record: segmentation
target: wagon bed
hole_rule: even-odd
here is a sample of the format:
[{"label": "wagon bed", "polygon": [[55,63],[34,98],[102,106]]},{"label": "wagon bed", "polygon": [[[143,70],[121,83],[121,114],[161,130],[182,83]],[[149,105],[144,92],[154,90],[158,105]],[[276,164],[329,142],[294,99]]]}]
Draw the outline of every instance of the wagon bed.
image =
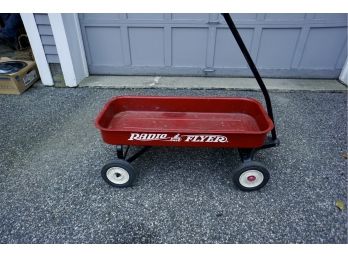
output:
[{"label": "wagon bed", "polygon": [[111,99],[106,105],[96,120],[96,125],[101,131],[104,141],[110,144],[169,146],[194,146],[225,147],[260,147],[264,142],[266,135],[274,127],[273,123],[257,100],[249,98],[231,97],[175,97],[153,96],[122,96]]}]

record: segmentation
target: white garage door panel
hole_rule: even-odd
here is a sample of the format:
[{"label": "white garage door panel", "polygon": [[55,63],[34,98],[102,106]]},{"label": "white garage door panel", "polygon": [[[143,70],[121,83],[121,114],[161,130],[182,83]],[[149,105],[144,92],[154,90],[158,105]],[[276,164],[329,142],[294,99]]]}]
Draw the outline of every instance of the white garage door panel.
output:
[{"label": "white garage door panel", "polygon": [[91,20],[93,21],[98,20],[103,21],[119,20],[121,19],[121,15],[119,14],[104,14],[102,15],[98,13],[96,14],[91,13],[87,13],[82,15],[84,20]]},{"label": "white garage door panel", "polygon": [[[86,31],[86,37],[88,41],[88,46],[92,49],[104,49],[101,51],[98,50],[94,51],[90,51],[90,57],[89,59],[91,64],[96,65],[101,65],[120,66],[124,65],[123,56],[123,52],[121,38],[121,33],[120,28],[112,27],[87,27],[85,33]],[[106,40],[99,40],[104,39]]]},{"label": "white garage door panel", "polygon": [[[132,65],[137,66],[164,66],[164,28],[129,28],[129,37],[130,47],[131,61]],[[141,42],[141,44],[138,43]]]},{"label": "white garage door panel", "polygon": [[305,46],[303,57],[301,62],[300,67],[307,68],[312,67],[320,69],[333,69],[335,68],[341,54],[342,54],[347,52],[342,50],[346,49],[347,33],[346,28],[314,28],[310,31],[307,42]]},{"label": "white garage door panel", "polygon": [[172,65],[179,67],[200,67],[204,68],[206,63],[206,57],[208,34],[208,29],[204,28],[172,28]]},{"label": "white garage door panel", "polygon": [[292,65],[293,56],[294,56],[296,48],[300,33],[300,29],[264,29],[262,32],[261,37],[257,60],[256,63],[259,68],[290,69]]},{"label": "white garage door panel", "polygon": [[172,14],[172,18],[174,21],[177,20],[186,20],[191,21],[196,20],[205,21],[207,22],[209,18],[209,14],[190,14],[180,13],[178,14]]},{"label": "white garage door panel", "polygon": [[285,13],[281,13],[275,14],[277,13],[273,13],[271,14],[267,14],[265,15],[265,19],[266,21],[270,20],[274,21],[285,20],[283,21],[290,20],[304,20],[305,18],[305,14],[298,13],[294,14]]},{"label": "white garage door panel", "polygon": [[164,18],[164,14],[151,14],[147,13],[141,14],[137,14],[133,13],[135,14],[129,14],[127,15],[128,19],[133,20],[163,20]]},{"label": "white garage door panel", "polygon": [[[215,52],[214,59],[214,67],[219,68],[247,68],[247,63],[232,35],[229,29],[225,28],[218,28],[216,34]],[[254,29],[240,29],[239,32],[245,44],[250,52],[252,41]]]}]

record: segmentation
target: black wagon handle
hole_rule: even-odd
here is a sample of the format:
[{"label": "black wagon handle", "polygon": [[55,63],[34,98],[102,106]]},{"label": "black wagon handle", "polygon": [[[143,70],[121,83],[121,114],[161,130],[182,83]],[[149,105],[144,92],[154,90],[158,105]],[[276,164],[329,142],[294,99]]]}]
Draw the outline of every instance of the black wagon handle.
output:
[{"label": "black wagon handle", "polygon": [[[224,18],[237,43],[245,58],[257,82],[263,93],[266,104],[268,114],[274,125],[274,120],[272,107],[270,97],[268,93],[267,89],[254,63],[241,37],[231,17],[228,13],[223,13],[222,15]],[[277,139],[275,125],[271,132],[273,141]]]}]

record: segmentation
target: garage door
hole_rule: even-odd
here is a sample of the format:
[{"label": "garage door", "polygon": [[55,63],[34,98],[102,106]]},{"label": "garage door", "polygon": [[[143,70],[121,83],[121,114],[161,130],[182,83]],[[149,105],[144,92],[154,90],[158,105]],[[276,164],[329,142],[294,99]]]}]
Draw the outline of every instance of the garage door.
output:
[{"label": "garage door", "polygon": [[[228,28],[221,15],[217,14],[80,14],[79,17],[86,55],[90,74],[131,75],[181,75],[204,76],[247,76],[251,75],[246,63]],[[246,45],[263,76],[272,77],[331,78],[337,78],[347,56],[347,14],[232,14]]]}]

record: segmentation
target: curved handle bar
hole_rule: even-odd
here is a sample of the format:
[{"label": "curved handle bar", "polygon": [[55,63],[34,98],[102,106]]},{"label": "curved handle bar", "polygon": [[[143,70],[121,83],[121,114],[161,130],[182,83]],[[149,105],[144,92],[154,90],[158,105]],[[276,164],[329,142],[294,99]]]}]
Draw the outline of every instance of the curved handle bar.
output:
[{"label": "curved handle bar", "polygon": [[[257,82],[261,89],[265,99],[268,114],[274,125],[274,120],[271,102],[267,89],[254,63],[241,37],[231,17],[228,13],[223,13],[222,15],[224,18],[237,43],[245,58]],[[273,141],[277,139],[275,125],[271,132]]]}]

